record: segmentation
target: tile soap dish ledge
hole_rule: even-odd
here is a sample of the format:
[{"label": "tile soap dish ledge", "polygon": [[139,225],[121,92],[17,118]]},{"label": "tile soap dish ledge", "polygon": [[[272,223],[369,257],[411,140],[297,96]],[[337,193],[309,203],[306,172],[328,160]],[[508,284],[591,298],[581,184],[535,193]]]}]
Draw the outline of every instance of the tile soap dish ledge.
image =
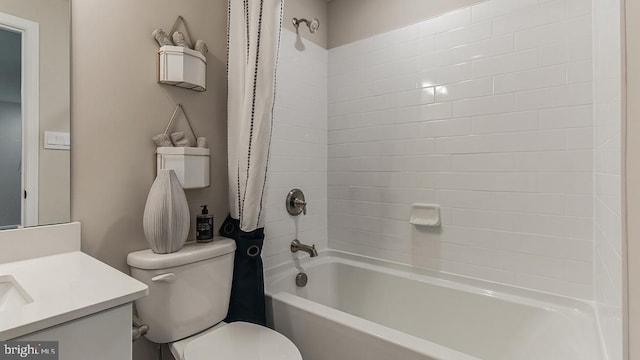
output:
[{"label": "tile soap dish ledge", "polygon": [[437,227],[441,226],[440,211],[440,206],[435,204],[430,204],[414,203],[411,208],[411,213],[409,221],[410,224],[420,227]]}]

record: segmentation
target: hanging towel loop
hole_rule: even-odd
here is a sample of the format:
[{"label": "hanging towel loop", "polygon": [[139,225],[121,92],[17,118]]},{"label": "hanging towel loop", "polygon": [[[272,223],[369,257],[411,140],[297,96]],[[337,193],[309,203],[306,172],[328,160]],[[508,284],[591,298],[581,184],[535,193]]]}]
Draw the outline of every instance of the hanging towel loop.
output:
[{"label": "hanging towel loop", "polygon": [[193,49],[193,42],[192,40],[193,38],[190,32],[186,22],[183,17],[179,15],[174,23],[174,24],[169,33],[169,37],[173,39],[173,33],[177,31],[178,28],[180,23],[182,23],[184,27],[186,35],[186,42],[189,48]]},{"label": "hanging towel loop", "polygon": [[170,128],[179,110],[182,112],[191,132],[194,137],[194,139],[198,139],[198,137],[195,132],[187,115],[184,109],[181,104],[176,105],[176,106],[170,119],[164,130],[164,134],[167,135]]}]

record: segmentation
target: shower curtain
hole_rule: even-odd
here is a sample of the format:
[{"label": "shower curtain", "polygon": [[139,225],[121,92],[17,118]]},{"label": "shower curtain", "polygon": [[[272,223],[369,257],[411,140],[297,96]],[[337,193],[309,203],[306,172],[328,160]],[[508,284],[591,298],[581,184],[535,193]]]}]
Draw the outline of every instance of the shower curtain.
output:
[{"label": "shower curtain", "polygon": [[264,238],[265,192],[271,137],[276,78],[276,70],[282,22],[283,0],[228,0],[227,78],[228,84],[228,168],[230,213],[220,229],[221,235],[234,239],[237,245],[230,305],[226,321],[246,321],[265,325],[264,285],[261,252]]}]

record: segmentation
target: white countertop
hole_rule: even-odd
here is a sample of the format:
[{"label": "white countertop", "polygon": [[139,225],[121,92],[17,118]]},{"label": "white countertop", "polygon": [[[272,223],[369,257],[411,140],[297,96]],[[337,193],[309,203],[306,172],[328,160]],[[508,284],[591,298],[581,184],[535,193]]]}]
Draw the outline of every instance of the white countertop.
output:
[{"label": "white countertop", "polygon": [[80,251],[73,251],[60,254],[0,264],[0,275],[11,275],[34,300],[30,303],[22,306],[17,310],[0,310],[0,340],[7,340],[37,331],[101,311],[131,302],[148,294],[148,287],[142,283]]}]

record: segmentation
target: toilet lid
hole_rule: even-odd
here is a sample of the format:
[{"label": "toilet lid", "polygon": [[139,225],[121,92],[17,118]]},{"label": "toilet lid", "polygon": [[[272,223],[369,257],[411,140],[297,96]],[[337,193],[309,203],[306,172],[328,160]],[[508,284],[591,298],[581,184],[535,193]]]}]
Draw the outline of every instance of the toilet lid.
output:
[{"label": "toilet lid", "polygon": [[187,345],[184,351],[184,359],[189,360],[221,359],[228,360],[302,360],[300,353],[294,344],[282,334],[268,328],[246,322],[233,322],[194,340]]}]

